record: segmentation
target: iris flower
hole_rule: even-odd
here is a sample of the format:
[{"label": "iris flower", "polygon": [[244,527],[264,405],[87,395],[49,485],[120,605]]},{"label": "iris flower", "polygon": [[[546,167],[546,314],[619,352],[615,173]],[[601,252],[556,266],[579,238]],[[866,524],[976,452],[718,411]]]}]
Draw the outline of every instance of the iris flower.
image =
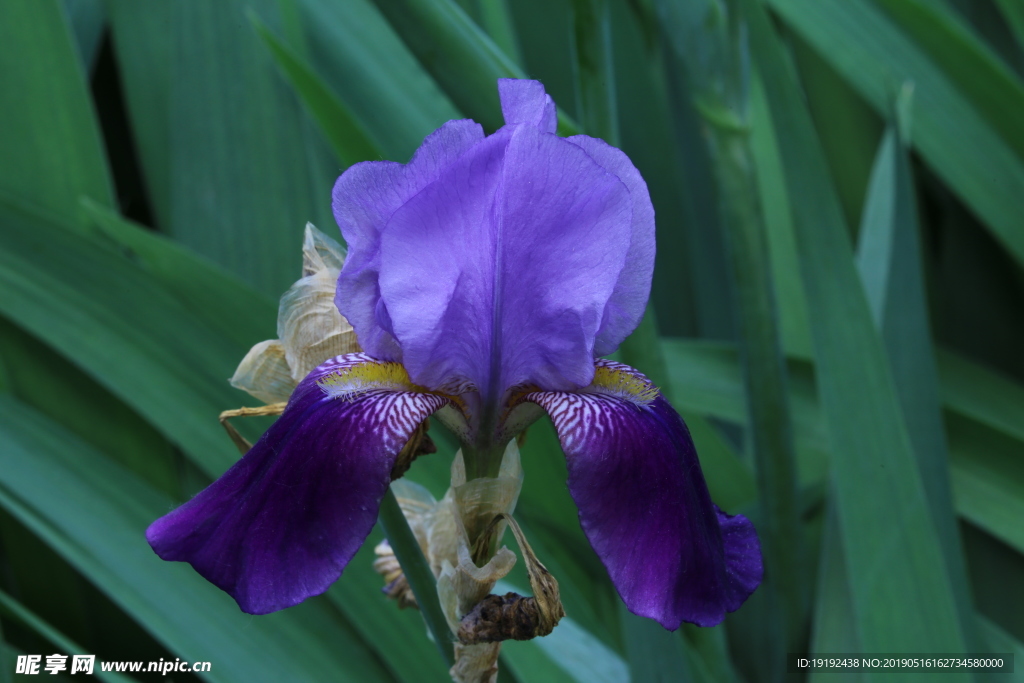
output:
[{"label": "iris flower", "polygon": [[363,352],[337,356],[313,369],[297,386],[280,418],[242,459],[190,501],[153,523],[146,536],[160,558],[189,562],[203,576],[233,596],[245,613],[262,614],[286,608],[325,591],[340,575],[372,529],[397,456],[418,427],[432,414],[460,438],[467,478],[496,477],[506,445],[546,411],[557,431],[568,464],[568,483],[584,531],[629,610],[675,630],[684,621],[709,627],[740,606],[761,581],[762,565],[757,535],[748,519],[723,513],[712,504],[687,427],[657,388],[636,369],[600,357],[610,355],[640,322],[649,293],[655,254],[654,211],[643,179],[624,153],[594,137],[556,137],[556,108],[538,81],[502,80],[498,84],[505,125],[489,137],[471,120],[450,121],[426,138],[408,165],[374,160],[350,166],[333,187],[333,211],[350,250],[337,284],[336,305],[354,328]]}]

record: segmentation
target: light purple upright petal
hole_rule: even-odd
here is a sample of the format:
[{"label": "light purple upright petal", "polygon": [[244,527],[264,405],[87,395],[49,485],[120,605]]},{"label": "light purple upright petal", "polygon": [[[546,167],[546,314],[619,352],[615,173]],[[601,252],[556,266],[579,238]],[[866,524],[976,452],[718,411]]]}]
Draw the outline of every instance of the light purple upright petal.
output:
[{"label": "light purple upright petal", "polygon": [[381,308],[378,278],[381,233],[394,211],[438,176],[440,172],[484,137],[482,127],[470,120],[449,121],[427,138],[407,165],[392,162],[370,161],[352,165],[336,182],[333,193],[333,211],[348,247],[348,255],[338,285],[336,300],[339,309],[354,327],[361,346],[377,358],[401,361],[401,352],[387,326],[387,315]]},{"label": "light purple upright petal", "polygon": [[602,356],[612,354],[625,338],[635,329],[642,319],[650,291],[655,259],[655,228],[654,211],[645,181],[624,152],[598,139],[580,135],[565,139],[579,146],[607,171],[617,176],[629,190],[632,209],[631,239],[624,266],[611,297],[606,306],[601,326],[596,339],[595,355]]},{"label": "light purple upright petal", "polygon": [[370,389],[346,398],[330,398],[316,382],[349,367],[375,362],[364,354],[348,354],[322,364],[300,383],[283,415],[242,459],[193,499],[150,525],[146,537],[161,559],[189,562],[201,575],[233,596],[245,613],[262,614],[286,608],[324,591],[337,579],[372,529],[396,456],[418,424],[447,401],[434,395]]},{"label": "light purple upright petal", "polygon": [[[729,517],[712,505],[689,434],[682,420],[661,395],[643,395],[648,380],[628,367],[601,361],[597,366],[614,369],[619,375],[582,393],[538,392],[525,397],[543,406],[551,416],[567,459],[570,491],[577,504],[582,527],[628,608],[637,614],[654,619],[672,631],[686,621],[707,627],[720,623],[726,612],[736,610],[761,581],[762,564],[759,544],[751,523],[742,516]],[[601,383],[600,369],[594,383]]]},{"label": "light purple upright petal", "polygon": [[406,367],[417,384],[435,387],[468,380],[486,397],[526,381],[550,389],[572,389],[590,383],[594,340],[623,265],[630,242],[632,216],[628,189],[617,177],[605,171],[578,146],[529,126],[506,127],[469,151],[393,215],[381,242],[380,287]]},{"label": "light purple upright petal", "polygon": [[525,124],[533,126],[545,133],[555,133],[557,126],[557,111],[551,96],[547,95],[543,86],[539,81],[520,79],[498,79],[498,90],[504,119],[507,125]]}]

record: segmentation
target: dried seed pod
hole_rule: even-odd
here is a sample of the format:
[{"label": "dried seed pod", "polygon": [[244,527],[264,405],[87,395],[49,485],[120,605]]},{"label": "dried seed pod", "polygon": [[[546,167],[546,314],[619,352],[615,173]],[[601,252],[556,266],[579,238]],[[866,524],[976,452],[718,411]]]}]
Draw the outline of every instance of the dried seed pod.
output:
[{"label": "dried seed pod", "polygon": [[[517,444],[512,439],[506,449],[498,477],[475,479],[467,482],[461,452],[457,454],[452,466],[452,486],[439,503],[422,487],[403,479],[394,481],[392,485],[403,511],[436,576],[438,596],[452,633],[458,634],[467,614],[486,598],[498,580],[506,576],[516,562],[516,557],[507,547],[491,552],[511,518],[522,484],[522,471]],[[495,683],[497,675],[497,663],[502,637],[493,641],[455,642],[456,663],[449,672],[456,683]],[[389,546],[383,543],[377,547],[378,558],[373,566],[386,580],[385,592],[401,604],[406,599],[404,575]],[[543,607],[540,598],[526,598],[534,604],[529,630],[535,635],[539,634],[537,623],[548,633],[556,621],[549,618],[553,610]],[[537,561],[524,539],[520,539],[525,555],[532,563]],[[550,580],[554,587],[554,601],[557,605],[557,584]],[[514,525],[518,539],[522,532]],[[487,557],[482,567],[476,563]]]}]

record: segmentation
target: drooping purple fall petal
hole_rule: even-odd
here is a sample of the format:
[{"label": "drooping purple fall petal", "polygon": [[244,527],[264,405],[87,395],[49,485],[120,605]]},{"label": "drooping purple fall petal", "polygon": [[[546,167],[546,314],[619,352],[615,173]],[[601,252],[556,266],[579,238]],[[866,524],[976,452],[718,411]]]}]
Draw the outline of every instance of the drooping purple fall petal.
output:
[{"label": "drooping purple fall petal", "polygon": [[673,631],[684,621],[704,626],[719,624],[726,612],[736,610],[761,581],[762,560],[755,532],[746,517],[724,515],[712,503],[688,432],[680,417],[642,375],[622,364],[599,361],[595,384],[581,393],[539,392],[526,396],[546,409],[553,420],[567,458],[570,491],[577,504],[582,527],[626,605],[633,613],[652,618]]},{"label": "drooping purple fall petal", "polygon": [[[347,354],[323,363],[299,384],[285,412],[242,459],[192,500],[151,524],[146,537],[161,559],[189,562],[201,575],[233,596],[245,613],[262,614],[289,607],[326,590],[338,577],[373,528],[396,456],[420,422],[448,401],[437,396],[396,390],[394,382],[384,382],[384,388],[374,388],[370,382],[381,365],[364,354]],[[350,383],[356,390],[347,397],[328,396],[317,382],[355,368],[357,375]]]},{"label": "drooping purple fall petal", "polygon": [[720,510],[716,505],[715,507],[724,542],[727,572],[725,609],[729,612],[737,610],[759,585],[763,576],[763,563],[760,551],[760,543],[753,525],[742,515],[731,516]]}]

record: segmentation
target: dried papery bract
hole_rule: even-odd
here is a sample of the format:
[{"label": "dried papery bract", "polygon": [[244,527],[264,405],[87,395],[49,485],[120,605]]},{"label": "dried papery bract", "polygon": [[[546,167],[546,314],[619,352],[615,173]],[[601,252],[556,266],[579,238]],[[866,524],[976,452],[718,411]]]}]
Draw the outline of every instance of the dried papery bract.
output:
[{"label": "dried papery bract", "polygon": [[[404,479],[393,481],[392,486],[403,512],[427,559],[435,576],[440,576],[446,567],[459,567],[463,559],[476,570],[480,569],[473,563],[471,537],[466,529],[490,530],[490,537],[498,540],[506,524],[490,525],[494,519],[513,513],[521,489],[523,476],[517,446],[511,441],[506,450],[498,477],[477,479],[467,483],[461,451],[457,453],[452,465],[452,486],[440,501],[436,501],[422,486]],[[452,612],[453,634],[457,628],[460,612],[454,602]],[[478,571],[473,574],[481,581],[486,577]],[[470,609],[476,602],[469,602],[464,609]],[[480,597],[490,592],[491,583]],[[506,574],[494,575],[494,582]],[[390,566],[381,562],[380,568]]]},{"label": "dried papery bract", "polygon": [[334,301],[337,279],[345,258],[344,248],[311,225],[306,224],[303,248],[303,277],[291,286],[281,299],[278,316],[278,340],[268,340],[254,346],[242,361],[231,380],[231,384],[268,403],[286,401],[298,383],[315,367],[329,358],[360,350],[352,327],[338,311]]},{"label": "dried papery bract", "polygon": [[[500,548],[483,567],[477,567],[470,556],[469,547],[461,536],[458,551],[457,564],[445,563],[437,583],[438,596],[453,633],[458,634],[461,623],[461,616],[469,612],[490,593],[497,581],[505,577],[516,563],[516,556],[505,547]],[[500,642],[473,644],[456,641],[455,646],[455,663],[450,672],[456,683],[490,683],[496,680]]]},{"label": "dried papery bract", "polygon": [[307,223],[304,235],[303,252],[303,269],[302,276],[305,277],[329,270],[339,273],[343,266],[346,255],[345,250],[334,240],[328,237],[317,229],[311,223]]},{"label": "dried papery bract", "polygon": [[[518,525],[510,515],[502,514],[492,520],[489,531],[507,522],[513,531],[527,566],[534,597],[524,597],[514,593],[499,596],[490,594],[496,581],[511,570],[515,557],[503,546],[485,566],[478,569],[470,558],[467,546],[460,544],[458,567],[447,565],[438,580],[438,592],[450,620],[452,615],[450,609],[454,597],[458,603],[458,613],[462,615],[457,626],[449,622],[458,639],[455,645],[456,663],[449,672],[458,683],[494,683],[497,673],[497,661],[502,640],[524,640],[549,635],[565,612],[560,601],[557,581],[537,559]],[[490,533],[485,533],[476,547],[485,547],[490,541]],[[505,553],[513,560],[506,565]]]},{"label": "dried papery bract", "polygon": [[[304,235],[302,277],[282,296],[279,308],[277,328],[279,339],[260,342],[249,351],[240,363],[229,383],[268,404],[265,408],[245,408],[222,412],[220,419],[232,440],[244,454],[252,446],[228,423],[229,418],[256,415],[279,415],[298,384],[311,370],[330,358],[360,351],[355,333],[348,321],[339,313],[334,301],[336,283],[345,259],[345,250],[338,244],[307,222]],[[425,440],[423,435],[417,434],[417,445]]]},{"label": "dried papery bract", "polygon": [[382,590],[387,597],[395,601],[399,609],[411,608],[419,608],[414,594],[394,553],[388,541],[384,539],[373,549],[377,557],[373,564],[374,570],[384,578],[385,585]]},{"label": "dried papery bract", "polygon": [[303,277],[290,287],[281,299],[278,318],[278,332],[293,379],[299,381],[326,359],[360,350],[352,326],[338,311],[334,300],[338,276],[345,257],[341,246],[307,223],[303,248]]},{"label": "dried papery bract", "polygon": [[[522,487],[523,476],[518,448],[514,439],[506,447],[498,477],[467,480],[461,450],[452,464],[452,485],[441,504],[443,512],[435,517],[435,525],[430,536],[432,544],[432,565],[440,561],[437,588],[440,601],[453,633],[458,634],[462,617],[490,593],[497,581],[506,576],[516,562],[516,556],[505,547],[500,548],[481,566],[476,565],[483,557],[473,557],[472,550],[478,539],[497,517],[512,514]],[[455,642],[456,662],[450,672],[454,680],[460,683],[490,683],[496,679],[500,643],[472,644]],[[500,533],[494,533],[494,544],[500,539]]]},{"label": "dried papery bract", "polygon": [[244,390],[267,404],[286,402],[297,385],[297,381],[293,377],[287,362],[285,348],[279,339],[258,342],[243,358],[230,382],[235,387]]},{"label": "dried papery bract", "polygon": [[[402,480],[392,483],[400,505],[436,576],[438,596],[451,630],[458,637],[455,646],[456,662],[450,673],[458,683],[488,683],[495,680],[501,640],[528,639],[550,633],[564,612],[559,601],[557,583],[538,560],[512,516],[521,489],[523,476],[517,442],[513,440],[507,445],[497,477],[467,480],[461,450],[452,463],[452,485],[442,500],[435,502],[428,492],[416,484]],[[535,597],[523,597],[511,593],[503,597],[491,595],[494,585],[509,573],[517,558],[506,546],[495,550],[507,525],[511,527],[526,561]],[[378,545],[374,567],[386,580],[385,592],[402,607],[414,604],[398,564],[386,543]]]}]

